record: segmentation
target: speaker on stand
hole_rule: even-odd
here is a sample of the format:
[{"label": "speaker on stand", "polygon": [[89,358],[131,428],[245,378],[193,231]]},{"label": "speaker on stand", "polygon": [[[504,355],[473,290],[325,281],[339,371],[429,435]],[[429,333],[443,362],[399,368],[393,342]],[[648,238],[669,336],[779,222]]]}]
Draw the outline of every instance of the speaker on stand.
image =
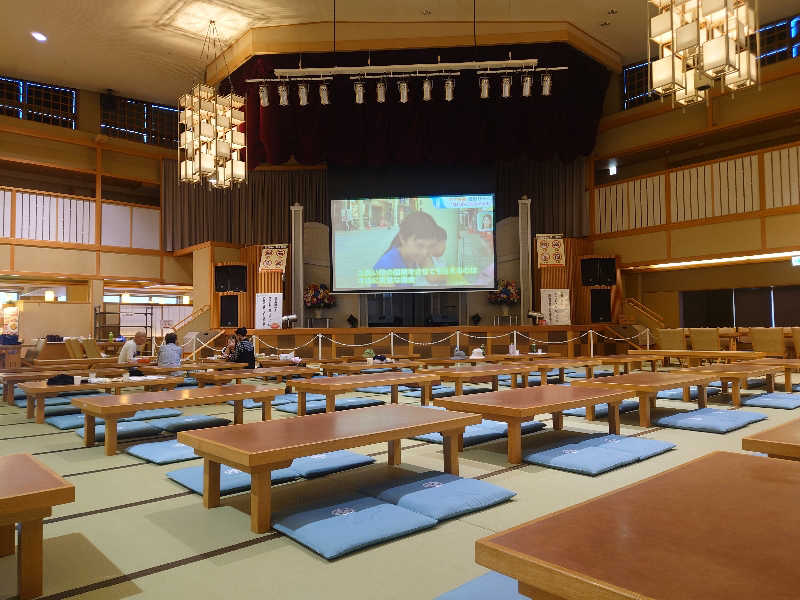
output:
[{"label": "speaker on stand", "polygon": [[239,296],[236,294],[225,294],[220,296],[220,327],[239,327]]}]

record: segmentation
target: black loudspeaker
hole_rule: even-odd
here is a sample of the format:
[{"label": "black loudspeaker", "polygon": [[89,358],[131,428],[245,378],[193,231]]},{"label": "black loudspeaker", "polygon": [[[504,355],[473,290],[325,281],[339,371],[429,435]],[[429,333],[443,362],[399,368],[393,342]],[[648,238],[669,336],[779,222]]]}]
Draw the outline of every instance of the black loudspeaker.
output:
[{"label": "black loudspeaker", "polygon": [[614,258],[585,258],[581,260],[581,273],[582,285],[587,286],[612,286],[616,284],[616,266]]},{"label": "black loudspeaker", "polygon": [[590,289],[591,313],[591,323],[603,323],[611,321],[611,289]]},{"label": "black loudspeaker", "polygon": [[238,295],[224,295],[220,297],[220,327],[239,327],[238,310]]},{"label": "black loudspeaker", "polygon": [[216,292],[246,292],[247,267],[243,265],[219,265],[214,267],[214,284]]}]

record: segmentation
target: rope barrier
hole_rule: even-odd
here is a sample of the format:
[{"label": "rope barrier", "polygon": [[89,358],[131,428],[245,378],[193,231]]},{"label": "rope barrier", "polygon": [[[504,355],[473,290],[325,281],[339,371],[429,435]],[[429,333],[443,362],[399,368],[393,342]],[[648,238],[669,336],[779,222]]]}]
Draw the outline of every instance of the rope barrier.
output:
[{"label": "rope barrier", "polygon": [[640,338],[641,336],[646,334],[650,329],[646,329],[630,337],[626,338],[616,338],[604,335],[596,331],[593,331],[594,334],[605,339],[616,341],[629,341],[636,338]]},{"label": "rope barrier", "polygon": [[393,334],[396,338],[402,341],[413,345],[417,345],[430,346],[442,343],[447,341],[455,337],[458,332],[454,332],[454,333],[447,337],[437,341],[433,342],[415,342],[404,338],[397,334]]},{"label": "rope barrier", "polygon": [[533,342],[543,344],[563,344],[570,343],[574,341],[578,340],[585,336],[589,334],[589,330],[575,337],[567,339],[562,341],[540,340],[530,337],[520,332],[515,332],[520,336]]},{"label": "rope barrier", "polygon": [[391,336],[391,333],[386,335],[382,338],[363,344],[346,344],[335,340],[326,336],[319,334],[321,338],[329,341],[334,344],[341,346],[348,347],[364,347],[373,345],[383,341]]},{"label": "rope barrier", "polygon": [[466,333],[462,333],[467,337],[473,339],[498,339],[504,337],[510,336],[514,332],[509,332],[496,336],[474,336]]},{"label": "rope barrier", "polygon": [[315,335],[305,343],[299,346],[292,348],[280,348],[269,344],[265,342],[258,336],[254,336],[260,343],[269,348],[275,350],[282,352],[292,352],[307,346],[312,343],[317,339],[318,335]]}]

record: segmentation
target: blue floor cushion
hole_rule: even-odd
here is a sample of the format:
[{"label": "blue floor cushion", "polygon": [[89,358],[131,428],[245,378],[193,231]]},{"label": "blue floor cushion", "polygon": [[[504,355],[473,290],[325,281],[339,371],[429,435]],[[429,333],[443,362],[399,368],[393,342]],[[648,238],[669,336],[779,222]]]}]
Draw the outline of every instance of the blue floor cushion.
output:
[{"label": "blue floor cushion", "polygon": [[[455,388],[448,386],[432,386],[432,398],[440,398],[454,396],[455,394]],[[415,398],[421,398],[422,394],[422,390],[413,390],[411,391],[405,392],[401,395],[408,397]]]},{"label": "blue floor cushion", "polygon": [[[132,416],[118,420],[119,422],[134,421],[142,421],[148,419],[177,416],[181,415],[181,411],[170,408],[161,408],[148,410],[138,411]],[[47,417],[45,422],[59,429],[75,429],[84,425],[84,415],[80,413],[66,415]],[[100,418],[95,418],[95,426],[104,424],[104,419]]]},{"label": "blue floor cushion", "polygon": [[354,495],[341,501],[325,505],[317,504],[287,513],[275,515],[272,527],[329,560],[366,547],[432,527],[437,524],[435,520],[407,509],[366,496]]},{"label": "blue floor cushion", "polygon": [[[62,397],[59,396],[55,397],[45,398],[45,407],[55,406],[70,405],[71,401],[70,397]],[[20,408],[27,408],[27,400],[25,394],[23,394],[21,399],[14,399],[14,405]]]},{"label": "blue floor cushion", "polygon": [[73,415],[80,414],[80,408],[70,405],[57,405],[53,406],[45,406],[44,413],[46,417],[54,416],[67,415]]},{"label": "blue floor cushion", "polygon": [[[638,400],[627,399],[629,400],[623,400],[620,404],[620,413],[624,413],[638,410],[639,405]],[[595,405],[595,418],[603,418],[608,416],[608,406],[605,402],[601,404]],[[573,416],[586,417],[586,407],[578,407],[576,408],[568,409],[563,411],[563,414]]]},{"label": "blue floor cushion", "polygon": [[429,471],[417,474],[409,480],[398,482],[394,481],[360,491],[383,501],[389,502],[437,520],[443,520],[484,509],[508,500],[517,493],[484,481],[461,477],[436,471]]},{"label": "blue floor cushion", "polygon": [[[387,386],[379,386],[356,388],[355,392],[356,391],[365,393],[382,394],[387,394],[391,393],[391,386],[385,385]],[[404,386],[398,386],[398,391],[401,392],[411,391],[411,388]]]},{"label": "blue floor cushion", "polygon": [[675,447],[672,443],[656,440],[615,435],[592,434],[587,436],[579,436],[568,438],[549,448],[535,451],[523,456],[523,461],[543,466],[594,476],[616,468],[655,456]]},{"label": "blue floor cushion", "polygon": [[[293,402],[297,402],[297,393],[286,393],[284,394],[280,394],[274,397],[272,401],[272,406],[276,406]],[[310,393],[306,393],[306,401],[325,400],[325,394]]]},{"label": "blue floor cushion", "polygon": [[800,392],[800,384],[793,384],[792,387],[792,391],[795,392]]},{"label": "blue floor cushion", "polygon": [[[672,389],[662,390],[657,393],[657,398],[661,399],[682,400],[683,398],[683,388],[674,388]],[[722,390],[718,387],[710,386],[706,388],[706,393],[707,397],[711,397],[720,394]],[[690,398],[695,401],[698,397],[698,390],[697,386],[690,386]]]},{"label": "blue floor cushion", "polygon": [[750,406],[771,408],[792,410],[800,407],[800,394],[795,394],[780,392],[775,392],[764,394],[742,398],[742,404],[745,406]]},{"label": "blue floor cushion", "polygon": [[[220,495],[224,496],[251,490],[251,475],[223,464],[220,468]],[[202,495],[203,491],[203,464],[179,469],[167,473],[168,478],[196,493]],[[271,471],[271,483],[275,485],[299,479],[299,475],[291,467]]]},{"label": "blue floor cushion", "polygon": [[[582,379],[587,377],[586,371],[585,367],[580,369],[566,369],[564,374],[568,377],[576,379]],[[601,368],[593,368],[593,377],[606,377],[615,375],[613,369]]]},{"label": "blue floor cushion", "polygon": [[[463,439],[463,443],[465,447],[499,439],[507,436],[508,432],[508,428],[507,423],[503,422],[488,420],[483,420],[480,424],[467,426],[464,433]],[[536,432],[545,428],[545,424],[538,421],[532,420],[521,424],[521,431],[522,435]],[[439,431],[414,437],[413,439],[438,444],[443,444],[443,438]]]},{"label": "blue floor cushion", "polygon": [[[747,383],[747,388],[762,387],[766,385],[766,378],[748,378]],[[722,387],[722,381],[713,381],[708,384],[711,387]]]},{"label": "blue floor cushion", "polygon": [[371,464],[375,462],[375,458],[345,450],[340,450],[327,453],[308,456],[294,459],[291,466],[299,475],[305,478],[310,478],[322,476],[332,473],[359,467]]},{"label": "blue floor cushion", "polygon": [[658,419],[655,424],[661,426],[716,433],[725,433],[768,418],[765,414],[736,410],[718,409],[709,407],[692,411],[679,413]]},{"label": "blue floor cushion", "polygon": [[174,433],[189,430],[229,425],[231,421],[227,419],[215,416],[203,415],[184,415],[175,417],[155,419],[146,422],[160,430]]},{"label": "blue floor cushion", "polygon": [[[249,398],[243,400],[243,408],[247,409],[262,408],[262,403]],[[234,406],[235,402],[232,400],[227,402],[228,405]]]},{"label": "blue floor cushion", "polygon": [[[51,416],[45,418],[45,423],[55,427],[58,429],[63,430],[76,429],[84,425],[84,415],[80,413],[74,414]],[[103,424],[104,420],[99,418],[96,421],[96,425]]]},{"label": "blue floor cushion", "polygon": [[361,373],[368,374],[383,373],[388,372],[393,370],[394,369],[383,367],[373,367],[375,368],[371,368],[363,369],[362,368]]},{"label": "blue floor cushion", "polygon": [[190,376],[186,376],[183,383],[178,385],[178,387],[197,386],[198,384],[196,378]]},{"label": "blue floor cushion", "polygon": [[155,464],[168,464],[198,458],[191,447],[185,445],[175,440],[168,440],[168,441],[145,443],[132,446],[126,450],[127,453]]},{"label": "blue floor cushion", "polygon": [[[118,422],[117,427],[117,435],[118,439],[152,436],[160,434],[161,430],[151,425],[145,421],[132,421],[128,422]],[[105,435],[105,425],[100,425],[95,427],[95,440],[98,442],[104,441]],[[74,430],[79,437],[84,437],[84,427]]]},{"label": "blue floor cushion", "polygon": [[526,597],[518,593],[518,580],[493,571],[491,571],[433,599],[437,600],[530,600]]},{"label": "blue floor cushion", "polygon": [[[347,410],[385,404],[384,400],[374,398],[358,397],[352,398],[336,398],[335,403],[336,410]],[[326,400],[314,400],[306,402],[306,414],[313,414],[324,413],[326,410]],[[298,406],[297,401],[276,406],[275,409],[282,412],[297,414],[298,410]]]}]

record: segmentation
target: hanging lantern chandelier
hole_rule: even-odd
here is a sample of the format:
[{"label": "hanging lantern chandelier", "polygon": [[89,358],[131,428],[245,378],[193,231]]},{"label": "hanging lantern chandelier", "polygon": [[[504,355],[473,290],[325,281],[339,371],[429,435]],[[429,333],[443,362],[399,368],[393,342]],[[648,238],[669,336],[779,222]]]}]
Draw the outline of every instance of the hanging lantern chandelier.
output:
[{"label": "hanging lantern chandelier", "polygon": [[[246,181],[246,167],[243,158],[246,145],[246,137],[244,131],[245,114],[244,110],[245,100],[243,96],[234,93],[229,71],[228,74],[230,92],[226,95],[218,95],[215,87],[197,82],[190,91],[179,97],[179,178],[181,182],[192,183],[206,182],[216,188],[230,188],[232,184]],[[213,49],[215,57],[218,49],[224,52],[214,20],[210,21],[201,56],[201,61],[206,55],[210,58]],[[269,103],[266,94],[261,94],[261,104]]]}]

